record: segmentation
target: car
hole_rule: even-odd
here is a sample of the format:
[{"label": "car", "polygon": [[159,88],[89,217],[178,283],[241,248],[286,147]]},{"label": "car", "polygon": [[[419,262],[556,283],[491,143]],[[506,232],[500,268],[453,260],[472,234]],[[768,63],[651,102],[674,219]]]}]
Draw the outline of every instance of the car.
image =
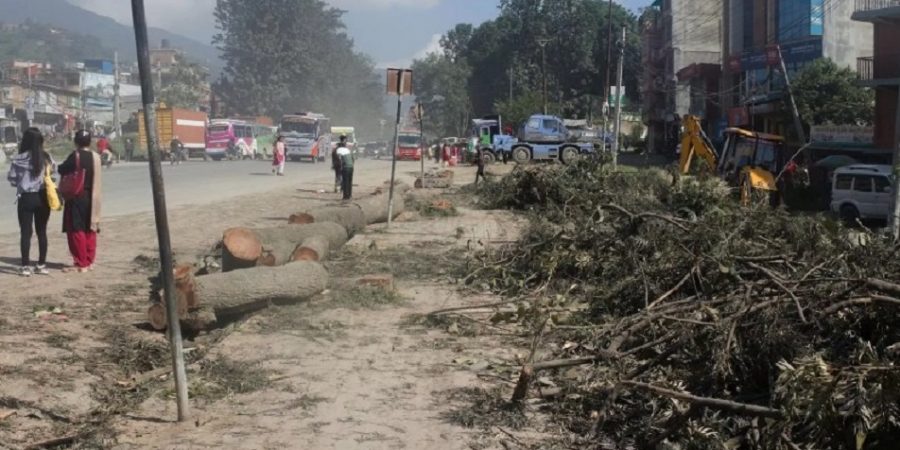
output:
[{"label": "car", "polygon": [[831,210],[849,224],[858,220],[878,219],[883,220],[888,218],[891,209],[894,180],[891,165],[876,165],[856,164],[838,168],[834,172],[832,180]]}]

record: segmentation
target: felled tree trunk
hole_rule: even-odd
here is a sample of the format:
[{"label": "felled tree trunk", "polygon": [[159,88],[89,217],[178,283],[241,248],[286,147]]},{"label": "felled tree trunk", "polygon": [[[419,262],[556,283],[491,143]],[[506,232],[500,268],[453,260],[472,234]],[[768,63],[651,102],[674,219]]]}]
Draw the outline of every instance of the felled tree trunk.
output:
[{"label": "felled tree trunk", "polygon": [[[388,219],[389,195],[385,194],[363,197],[353,202],[362,211],[367,223],[370,224],[385,223]],[[394,219],[405,210],[404,195],[399,191],[395,191],[393,211]]]},{"label": "felled tree trunk", "polygon": [[263,249],[261,243],[252,230],[245,228],[232,228],[225,231],[223,235],[223,239],[222,268],[223,272],[229,272],[234,270],[255,267],[262,254]]},{"label": "felled tree trunk", "polygon": [[361,209],[352,205],[341,206],[321,207],[291,215],[288,223],[297,225],[327,222],[334,222],[344,227],[350,237],[364,230],[367,224],[366,219]]},{"label": "felled tree trunk", "polygon": [[328,241],[321,236],[314,236],[305,240],[295,251],[292,256],[292,261],[312,261],[317,262],[325,259],[330,252],[331,246]]},{"label": "felled tree trunk", "polygon": [[253,230],[259,240],[264,250],[259,265],[266,266],[278,266],[286,264],[294,260],[295,253],[304,242],[313,237],[320,237],[326,242],[329,249],[337,249],[344,245],[350,237],[343,226],[333,222],[322,222],[303,225],[289,225]]},{"label": "felled tree trunk", "polygon": [[[270,304],[292,304],[309,298],[325,290],[328,282],[328,274],[322,266],[314,262],[299,262],[279,267],[259,267],[227,273],[214,274],[195,278],[193,293],[199,306],[180,316],[183,325],[190,330],[202,330],[266,308]],[[166,328],[165,306],[161,304],[153,304],[148,311],[148,320],[154,328],[161,330]]]}]

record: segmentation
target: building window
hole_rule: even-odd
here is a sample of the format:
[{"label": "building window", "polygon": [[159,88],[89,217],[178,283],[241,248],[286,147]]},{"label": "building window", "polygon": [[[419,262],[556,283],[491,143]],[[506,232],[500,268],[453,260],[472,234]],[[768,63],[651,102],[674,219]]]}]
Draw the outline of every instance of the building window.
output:
[{"label": "building window", "polygon": [[819,5],[820,12],[822,0],[780,0],[778,3],[778,14],[777,18],[778,26],[778,41],[782,42],[800,39],[810,36],[811,32],[812,16],[812,9],[814,3]]}]

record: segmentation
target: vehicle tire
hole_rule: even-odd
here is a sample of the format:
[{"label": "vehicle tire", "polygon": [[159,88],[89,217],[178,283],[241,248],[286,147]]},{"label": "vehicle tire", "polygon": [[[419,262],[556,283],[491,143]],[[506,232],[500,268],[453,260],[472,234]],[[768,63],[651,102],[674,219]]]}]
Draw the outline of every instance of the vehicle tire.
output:
[{"label": "vehicle tire", "polygon": [[490,151],[486,150],[482,150],[482,159],[484,160],[484,164],[487,165],[494,164],[492,163],[496,162],[496,158],[494,154]]},{"label": "vehicle tire", "polygon": [[517,147],[512,150],[512,158],[515,163],[520,164],[525,164],[531,160],[531,154],[530,150],[526,147]]},{"label": "vehicle tire", "polygon": [[560,157],[563,164],[570,165],[574,164],[578,160],[580,155],[579,151],[576,147],[568,146],[563,148],[560,154]]},{"label": "vehicle tire", "polygon": [[841,206],[840,211],[840,217],[846,224],[851,225],[856,223],[860,216],[858,209],[854,206],[850,204],[846,204]]}]

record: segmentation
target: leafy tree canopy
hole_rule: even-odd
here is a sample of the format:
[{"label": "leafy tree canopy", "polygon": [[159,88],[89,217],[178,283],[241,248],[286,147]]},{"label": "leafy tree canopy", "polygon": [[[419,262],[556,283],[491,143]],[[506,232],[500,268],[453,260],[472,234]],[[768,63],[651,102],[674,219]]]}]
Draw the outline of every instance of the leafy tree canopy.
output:
[{"label": "leafy tree canopy", "polygon": [[792,88],[802,120],[809,125],[833,124],[838,125],[870,125],[874,118],[874,91],[858,86],[856,74],[850,68],[842,68],[830,59],[819,59],[804,67],[792,81]]}]

